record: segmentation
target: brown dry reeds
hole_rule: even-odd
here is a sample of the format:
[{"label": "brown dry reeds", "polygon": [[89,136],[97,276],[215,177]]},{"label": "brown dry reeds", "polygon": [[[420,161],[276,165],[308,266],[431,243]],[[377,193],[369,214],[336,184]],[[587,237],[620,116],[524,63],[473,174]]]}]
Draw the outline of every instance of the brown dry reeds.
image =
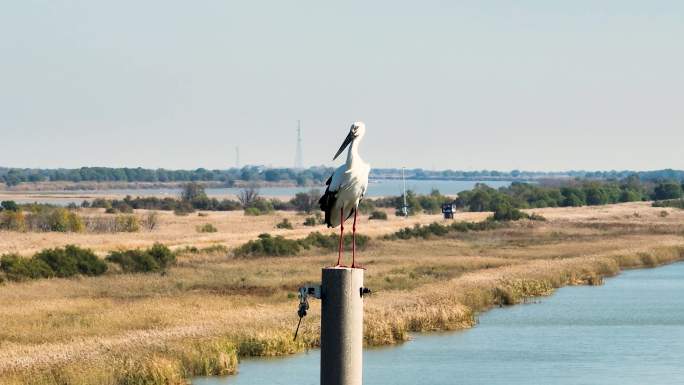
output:
[{"label": "brown dry reeds", "polygon": [[[202,242],[196,243],[197,249],[188,249],[166,274],[110,275],[72,279],[52,279],[0,285],[0,383],[49,385],[60,384],[181,384],[190,376],[230,374],[236,372],[238,356],[271,356],[295,353],[318,346],[319,301],[314,301],[296,342],[292,338],[296,320],[296,288],[303,283],[320,280],[320,267],[334,262],[334,255],[311,250],[301,256],[274,258],[232,258],[224,248],[201,253]],[[389,241],[377,240],[381,227],[371,229],[376,239],[360,257],[366,268],[366,284],[375,292],[365,300],[365,342],[369,345],[392,344],[407,340],[412,332],[464,329],[476,324],[478,314],[492,307],[519,303],[567,285],[596,284],[626,268],[649,267],[684,259],[684,239],[675,231],[650,232],[649,228],[676,228],[684,218],[684,212],[661,217],[657,208],[631,204],[593,208],[539,210],[549,221],[516,223],[510,227],[479,232],[453,233],[438,238]],[[198,237],[193,227],[206,218],[161,216],[162,227],[184,224],[187,234]],[[272,229],[278,218],[251,217],[248,233]],[[587,222],[624,222],[630,225],[628,232],[580,225]],[[403,222],[386,221],[385,233],[396,231]],[[211,217],[221,233],[227,222]],[[291,231],[303,237],[303,227]],[[641,217],[630,215],[638,208]]]}]

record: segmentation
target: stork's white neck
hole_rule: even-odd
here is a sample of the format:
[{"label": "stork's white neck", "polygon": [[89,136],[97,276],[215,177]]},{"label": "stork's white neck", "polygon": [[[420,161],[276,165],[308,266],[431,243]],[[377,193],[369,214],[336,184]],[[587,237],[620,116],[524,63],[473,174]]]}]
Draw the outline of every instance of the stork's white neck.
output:
[{"label": "stork's white neck", "polygon": [[348,169],[351,169],[356,163],[363,162],[358,152],[358,149],[362,136],[360,136],[353,139],[348,151],[346,163]]}]

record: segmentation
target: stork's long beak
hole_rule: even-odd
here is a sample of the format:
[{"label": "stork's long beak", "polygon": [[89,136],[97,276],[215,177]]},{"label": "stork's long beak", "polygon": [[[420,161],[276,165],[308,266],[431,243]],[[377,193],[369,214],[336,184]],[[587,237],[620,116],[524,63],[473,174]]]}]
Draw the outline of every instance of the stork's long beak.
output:
[{"label": "stork's long beak", "polygon": [[350,131],[336,154],[333,159],[334,161],[339,156],[352,141],[354,137],[353,136],[352,132]]}]

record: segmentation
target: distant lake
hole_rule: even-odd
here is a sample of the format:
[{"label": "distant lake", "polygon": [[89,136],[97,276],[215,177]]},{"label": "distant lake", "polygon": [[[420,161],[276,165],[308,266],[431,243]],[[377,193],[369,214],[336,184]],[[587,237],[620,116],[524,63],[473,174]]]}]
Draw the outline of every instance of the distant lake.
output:
[{"label": "distant lake", "polygon": [[[153,189],[116,189],[73,191],[35,192],[36,198],[16,199],[19,203],[35,202],[59,204],[65,205],[72,203],[80,204],[83,195],[94,196],[98,195],[111,196],[158,196],[162,197],[166,196],[177,197],[181,189],[173,188],[155,188]],[[465,181],[443,180],[406,180],[406,188],[420,194],[430,193],[434,189],[438,189],[442,194],[453,195],[465,190],[470,190],[478,183],[484,183],[495,188],[510,185],[511,181]],[[403,185],[401,180],[387,179],[385,180],[370,180],[367,196],[372,197],[402,195]],[[264,187],[259,189],[260,195],[268,197],[290,197],[299,192],[309,191],[313,188],[323,190],[325,186],[315,186],[313,187]],[[238,194],[243,188],[207,188],[206,192],[211,197],[222,197]],[[59,195],[59,197],[50,197],[50,195]]]},{"label": "distant lake", "polygon": [[[559,289],[553,296],[541,299],[539,303],[495,309],[481,315],[479,324],[474,329],[447,333],[417,334],[414,340],[395,347],[373,348],[364,350],[364,385],[392,384],[397,385],[429,384],[434,385],[516,385],[543,384],[566,385],[684,385],[684,262],[659,268],[627,271],[615,278],[608,279],[604,286],[578,286]],[[238,375],[219,378],[195,378],[193,385],[272,385],[286,384],[315,385],[319,383],[319,350],[284,358],[246,359],[240,363]]]}]

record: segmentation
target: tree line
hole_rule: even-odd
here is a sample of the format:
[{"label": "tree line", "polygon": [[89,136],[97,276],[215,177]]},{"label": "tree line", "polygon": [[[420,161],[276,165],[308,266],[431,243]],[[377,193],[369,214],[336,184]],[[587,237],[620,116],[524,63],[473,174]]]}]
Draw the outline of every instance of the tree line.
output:
[{"label": "tree line", "polygon": [[[515,181],[557,179],[583,179],[606,180],[621,180],[635,175],[642,181],[656,182],[669,180],[684,181],[684,170],[667,169],[650,171],[613,170],[607,171],[589,171],[581,170],[559,171],[536,171],[514,170],[510,171],[484,170],[467,171],[459,170],[426,170],[418,168],[415,169],[404,169],[405,178],[424,180],[496,180]],[[371,178],[386,179],[397,179],[402,177],[402,169],[372,169]]]},{"label": "tree line", "polygon": [[557,187],[515,182],[509,186],[495,189],[483,184],[477,184],[473,190],[460,192],[454,203],[459,208],[471,211],[496,211],[499,206],[506,205],[520,209],[550,207],[568,207],[600,205],[636,201],[678,199],[683,197],[684,187],[680,182],[671,181],[656,183],[642,183],[637,176],[631,176],[619,182],[585,181],[577,181],[571,184]]},{"label": "tree line", "polygon": [[[243,168],[179,170],[133,168],[87,167],[72,169],[8,168],[0,167],[0,181],[10,186],[26,182],[62,181],[75,182],[149,182],[154,183],[199,181],[204,182],[218,182],[229,186],[238,181],[247,182],[289,182],[302,186],[323,183],[332,172],[332,168],[319,166],[301,170],[289,168],[269,168],[258,166],[247,166]],[[604,180],[619,180],[636,175],[640,180],[656,182],[669,180],[684,181],[684,171],[668,169],[651,171],[580,171],[546,172],[516,170],[508,171],[486,170],[472,171],[446,170],[436,171],[417,168],[406,170],[406,177],[414,179],[477,180],[487,179],[496,180],[530,180],[535,179],[572,178]],[[374,169],[370,172],[373,179],[401,178],[401,169]]]},{"label": "tree line", "polygon": [[199,181],[206,182],[220,182],[229,186],[236,181],[253,182],[280,182],[285,181],[295,183],[299,185],[322,184],[330,175],[332,169],[324,167],[313,167],[302,170],[286,168],[267,168],[252,166],[222,170],[200,168],[193,170],[177,170],[134,168],[84,167],[76,169],[44,169],[22,168],[0,168],[0,181],[10,186],[26,182],[62,181],[73,182],[150,182],[154,183]]}]

